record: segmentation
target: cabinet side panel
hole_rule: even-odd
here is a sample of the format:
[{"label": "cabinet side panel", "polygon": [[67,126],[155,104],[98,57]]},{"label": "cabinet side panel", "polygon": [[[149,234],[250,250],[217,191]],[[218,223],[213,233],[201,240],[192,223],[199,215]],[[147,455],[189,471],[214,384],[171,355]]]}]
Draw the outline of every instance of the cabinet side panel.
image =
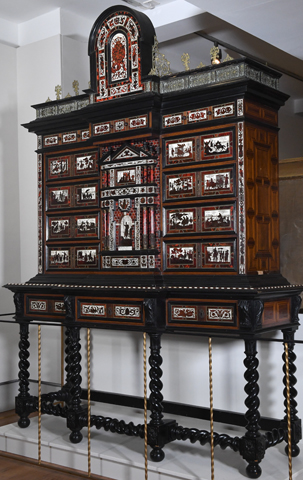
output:
[{"label": "cabinet side panel", "polygon": [[279,237],[278,204],[278,170],[277,133],[270,130],[252,125],[246,125],[245,135],[246,189],[247,211],[247,270],[249,274],[257,271],[268,272],[279,272]]}]

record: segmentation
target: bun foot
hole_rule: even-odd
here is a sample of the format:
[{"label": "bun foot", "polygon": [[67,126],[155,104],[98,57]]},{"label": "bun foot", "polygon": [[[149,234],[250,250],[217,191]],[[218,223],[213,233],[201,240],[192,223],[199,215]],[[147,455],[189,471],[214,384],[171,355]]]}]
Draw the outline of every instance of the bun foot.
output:
[{"label": "bun foot", "polygon": [[251,478],[255,479],[260,477],[262,472],[262,470],[258,463],[250,463],[246,468],[246,472],[249,478]]},{"label": "bun foot", "polygon": [[27,417],[20,417],[18,421],[18,426],[21,428],[27,428],[30,424],[30,419]]},{"label": "bun foot", "polygon": [[83,437],[82,433],[79,431],[75,431],[70,434],[69,438],[71,442],[71,443],[75,444],[80,443]]},{"label": "bun foot", "polygon": [[164,451],[159,447],[154,447],[156,448],[153,448],[150,454],[150,457],[152,461],[156,462],[160,462],[164,459],[165,455]]},{"label": "bun foot", "polygon": [[[300,449],[298,445],[296,444],[292,445],[291,446],[291,455],[293,458],[298,456],[300,452]],[[288,454],[288,445],[286,445],[285,450],[287,456]]]}]

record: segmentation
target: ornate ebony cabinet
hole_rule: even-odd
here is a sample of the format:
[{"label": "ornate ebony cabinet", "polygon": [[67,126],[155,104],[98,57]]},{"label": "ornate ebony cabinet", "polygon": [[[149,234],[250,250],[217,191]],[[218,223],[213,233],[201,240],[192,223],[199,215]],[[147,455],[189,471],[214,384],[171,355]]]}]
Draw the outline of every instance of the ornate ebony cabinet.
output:
[{"label": "ornate ebony cabinet", "polygon": [[[297,328],[300,286],[290,285],[279,271],[278,132],[278,111],[288,97],[278,90],[279,73],[246,58],[163,77],[157,75],[153,25],[145,15],[125,7],[112,7],[102,13],[93,26],[89,40],[91,88],[82,95],[33,106],[38,116],[24,127],[37,135],[38,174],[39,270],[38,275],[25,283],[5,285],[15,294],[16,319],[20,324],[20,392],[15,402],[21,428],[29,424],[28,414],[37,409],[37,398],[30,395],[28,381],[28,324],[32,321],[55,321],[66,326],[66,383],[59,392],[42,396],[42,412],[65,416],[74,443],[82,439],[81,429],[89,421],[80,401],[80,329],[85,326],[145,331],[150,335],[151,416],[148,431],[152,459],[160,461],[164,456],[163,447],[167,442],[185,437],[185,429],[174,422],[165,422],[162,411],[160,339],[162,334],[183,332],[204,335],[237,335],[245,341],[247,432],[241,439],[218,434],[216,443],[238,450],[248,463],[247,472],[254,479],[262,473],[259,465],[267,448],[287,438],[285,425],[281,423],[282,430],[264,435],[259,432],[258,366],[256,340],[263,331],[281,329],[293,353],[294,332]],[[292,392],[292,452],[297,455],[301,434],[293,387]],[[142,426],[127,429],[127,434],[143,436]],[[53,400],[65,401],[64,406],[52,405]],[[93,417],[92,426],[102,421]],[[194,441],[201,441],[201,431]],[[119,428],[113,421],[113,432]]]}]

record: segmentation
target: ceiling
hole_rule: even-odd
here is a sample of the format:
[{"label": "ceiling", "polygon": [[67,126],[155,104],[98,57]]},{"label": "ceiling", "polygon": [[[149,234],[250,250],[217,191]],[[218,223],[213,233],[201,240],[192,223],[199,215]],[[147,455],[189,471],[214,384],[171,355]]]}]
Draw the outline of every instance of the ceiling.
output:
[{"label": "ceiling", "polygon": [[[31,23],[37,18],[60,9],[68,23],[74,25],[70,18],[77,16],[79,23],[85,23],[85,28],[82,32],[82,41],[87,41],[89,30],[99,15],[107,8],[118,4],[138,9],[148,15],[155,27],[161,50],[171,62],[172,72],[184,70],[185,66],[181,61],[181,55],[186,52],[190,54],[190,68],[196,68],[201,61],[206,65],[210,63],[209,51],[214,41],[218,41],[222,50],[223,59],[229,53],[234,59],[241,54],[255,58],[277,69],[295,81],[290,87],[293,98],[302,99],[303,65],[303,15],[302,0],[102,0],[0,0],[0,20],[1,40],[5,43],[4,32],[9,31],[18,37],[18,32],[28,26],[32,31],[38,24]],[[19,46],[18,39],[13,43],[11,34],[8,44]],[[75,31],[74,36],[80,33]]]},{"label": "ceiling", "polygon": [[[298,58],[303,60],[303,15],[302,0],[186,0],[145,0],[145,6],[155,5],[154,9],[136,7],[135,5],[144,2],[144,0],[127,0],[134,3],[134,7],[144,11],[152,20],[156,28],[165,26],[189,16],[193,16],[207,12],[236,27]],[[55,9],[60,8],[72,12],[89,20],[93,23],[103,10],[113,5],[126,3],[122,0],[0,0],[0,18],[9,22],[16,24],[24,23],[36,17],[50,12]]]}]

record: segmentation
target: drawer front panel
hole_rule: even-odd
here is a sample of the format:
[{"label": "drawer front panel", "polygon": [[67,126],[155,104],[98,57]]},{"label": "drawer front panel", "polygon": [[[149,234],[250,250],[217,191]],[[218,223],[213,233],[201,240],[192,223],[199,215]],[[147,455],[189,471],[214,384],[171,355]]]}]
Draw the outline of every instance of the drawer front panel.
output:
[{"label": "drawer front panel", "polygon": [[76,208],[95,207],[99,204],[99,182],[88,182],[75,185],[63,185],[50,187],[49,185],[46,190],[47,206],[47,210]]},{"label": "drawer front panel", "polygon": [[96,299],[79,297],[81,298],[77,298],[77,307],[76,320],[83,322],[91,322],[126,325],[145,325],[145,318],[142,300],[135,301],[132,299],[121,299],[118,301],[115,299]]},{"label": "drawer front panel", "polygon": [[181,299],[179,300],[167,300],[167,306],[166,323],[167,327],[179,327],[183,329],[188,327],[193,328],[225,328],[234,329],[238,327],[237,312],[237,301],[229,301],[215,302],[211,300],[195,301],[189,301],[186,299]]},{"label": "drawer front panel", "polygon": [[47,240],[67,240],[76,238],[77,239],[84,239],[88,238],[97,239],[100,237],[100,231],[99,224],[100,226],[99,212],[83,215],[80,214],[76,215],[63,215],[59,216],[49,215],[47,218],[47,225],[46,236]]},{"label": "drawer front panel", "polygon": [[62,179],[63,178],[72,178],[82,176],[87,176],[98,175],[99,171],[98,160],[98,151],[88,151],[86,152],[80,152],[76,154],[67,154],[47,157],[47,181]]},{"label": "drawer front panel", "polygon": [[75,269],[92,270],[94,271],[99,270],[99,245],[93,245],[71,246],[67,245],[63,247],[59,246],[47,246],[46,252],[47,262],[47,271],[56,270],[70,270]]},{"label": "drawer front panel", "polygon": [[[172,167],[178,165],[186,165],[192,163],[203,162],[203,163],[215,161],[225,162],[228,160],[235,160],[235,151],[234,147],[235,143],[235,127],[231,126],[229,129],[211,130],[205,130],[205,134],[196,136],[176,137],[172,139],[164,139],[164,167]],[[182,117],[175,115],[165,119],[177,123],[175,122]]]},{"label": "drawer front panel", "polygon": [[64,320],[66,311],[65,308],[63,294],[62,296],[46,295],[33,295],[25,294],[25,316],[30,317],[38,317],[45,316],[53,318],[57,318],[59,320]]},{"label": "drawer front panel", "polygon": [[189,242],[182,241],[178,242],[165,242],[163,249],[165,258],[165,271],[170,271],[174,270],[178,271],[183,270],[189,271],[194,270],[212,271],[215,272],[219,271],[231,272],[235,272],[237,268],[236,241],[232,240],[222,239],[221,241]]},{"label": "drawer front panel", "polygon": [[198,199],[203,200],[208,200],[211,198],[217,199],[223,197],[228,197],[236,195],[235,170],[234,166],[227,165],[226,167],[215,168],[213,169],[193,170],[186,172],[176,172],[172,173],[164,172],[163,181],[163,201],[180,201],[181,199],[192,200]]},{"label": "drawer front panel", "polygon": [[189,208],[169,207],[171,208],[165,207],[163,217],[165,221],[164,229],[165,235],[199,234],[203,233],[207,235],[214,233],[228,232],[229,233],[236,234],[236,204],[234,203],[215,205],[209,205],[201,207],[194,206]]}]

